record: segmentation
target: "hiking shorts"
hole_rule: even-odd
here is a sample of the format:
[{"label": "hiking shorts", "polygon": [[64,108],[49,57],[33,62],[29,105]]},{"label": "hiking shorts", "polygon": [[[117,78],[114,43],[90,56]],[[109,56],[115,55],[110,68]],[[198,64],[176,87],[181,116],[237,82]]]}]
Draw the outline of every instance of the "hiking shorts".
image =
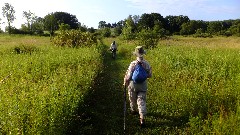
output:
[{"label": "hiking shorts", "polygon": [[146,81],[141,84],[137,84],[132,81],[130,81],[128,88],[129,99],[130,103],[131,111],[137,111],[137,108],[141,119],[144,115],[146,115],[147,111],[146,106],[146,99],[147,87],[147,83]]}]

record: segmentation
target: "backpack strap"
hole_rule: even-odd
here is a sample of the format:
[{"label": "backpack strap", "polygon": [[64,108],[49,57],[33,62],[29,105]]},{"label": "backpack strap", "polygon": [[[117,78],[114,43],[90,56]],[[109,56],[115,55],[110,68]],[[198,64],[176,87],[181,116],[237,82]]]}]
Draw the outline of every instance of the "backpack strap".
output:
[{"label": "backpack strap", "polygon": [[[135,65],[136,66],[138,64],[139,64],[146,70],[144,66],[143,67],[144,62],[143,62],[136,60],[137,61]],[[136,67],[134,67],[134,68],[135,68]]]}]

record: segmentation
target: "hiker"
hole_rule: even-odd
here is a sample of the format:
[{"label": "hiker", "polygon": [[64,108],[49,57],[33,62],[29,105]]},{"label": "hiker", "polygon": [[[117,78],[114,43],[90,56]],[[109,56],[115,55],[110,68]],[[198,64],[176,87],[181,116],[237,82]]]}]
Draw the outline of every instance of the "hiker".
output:
[{"label": "hiker", "polygon": [[[138,112],[140,119],[140,126],[143,127],[145,126],[145,117],[147,112],[146,103],[147,84],[147,78],[149,78],[152,76],[152,72],[150,64],[143,58],[143,55],[146,54],[146,53],[142,46],[138,46],[135,48],[135,52],[133,52],[136,57],[136,60],[132,61],[129,66],[124,78],[124,84],[122,84],[128,88],[129,99],[130,103],[131,114],[137,114]],[[141,64],[141,65],[144,69],[146,72],[146,80],[145,80],[142,82],[134,82],[134,80],[133,75],[135,71],[134,71],[137,66],[137,64]]]},{"label": "hiker", "polygon": [[117,45],[115,41],[114,40],[111,44],[111,45],[109,49],[112,53],[112,58],[115,59],[116,57]]},{"label": "hiker", "polygon": [[117,50],[117,45],[115,41],[113,41],[110,46],[110,49],[108,50]]}]

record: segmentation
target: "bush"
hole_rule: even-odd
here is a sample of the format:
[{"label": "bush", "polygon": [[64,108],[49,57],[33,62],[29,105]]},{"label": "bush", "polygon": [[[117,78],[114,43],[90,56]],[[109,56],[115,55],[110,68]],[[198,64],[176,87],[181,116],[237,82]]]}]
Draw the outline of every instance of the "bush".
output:
[{"label": "bush", "polygon": [[93,45],[97,44],[97,37],[94,35],[90,33],[86,32],[82,32],[78,30],[63,30],[59,32],[59,34],[52,39],[52,43],[57,46],[77,48],[80,47],[89,47]]},{"label": "bush", "polygon": [[157,44],[159,40],[160,39],[159,34],[154,31],[147,29],[143,29],[142,31],[137,34],[138,44],[141,45],[142,45],[146,48],[152,48],[156,47]]},{"label": "bush", "polygon": [[13,51],[11,52],[18,54],[23,54],[21,53],[26,54],[32,54],[33,52],[38,50],[36,46],[30,45],[22,45],[14,47]]}]

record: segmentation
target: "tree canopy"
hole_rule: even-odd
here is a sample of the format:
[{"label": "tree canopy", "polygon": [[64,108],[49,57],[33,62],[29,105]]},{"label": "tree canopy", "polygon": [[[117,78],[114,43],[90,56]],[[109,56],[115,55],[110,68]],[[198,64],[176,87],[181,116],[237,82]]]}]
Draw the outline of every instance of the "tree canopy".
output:
[{"label": "tree canopy", "polygon": [[2,11],[3,17],[7,19],[8,28],[9,30],[9,35],[11,32],[11,22],[12,24],[15,19],[15,12],[14,8],[11,4],[7,3],[4,3],[6,4],[2,7]]},{"label": "tree canopy", "polygon": [[[110,23],[103,20],[98,23],[98,29],[94,29],[93,27],[89,28],[85,25],[81,25],[76,16],[66,12],[53,12],[48,14],[42,18],[37,16],[29,10],[30,11],[23,11],[23,16],[27,22],[26,24],[22,24],[22,28],[19,30],[11,26],[11,25],[15,19],[15,11],[13,6],[6,2],[2,8],[2,12],[3,18],[6,18],[8,26],[5,29],[10,33],[12,32],[16,34],[24,34],[43,33],[44,30],[49,32],[51,36],[58,30],[60,25],[65,24],[62,26],[68,25],[70,29],[77,29],[85,32],[87,31],[93,33],[97,31],[98,34],[105,36],[117,36],[122,35],[124,39],[135,39],[139,32],[147,32],[152,31],[160,34],[156,37],[163,37],[166,35],[190,35],[206,33],[210,35],[223,35],[228,36],[235,35],[240,36],[239,30],[240,19],[232,20],[214,21],[192,20],[189,19],[188,16],[181,15],[177,16],[169,15],[164,17],[159,13],[144,13],[141,15],[129,15],[126,19],[118,21],[119,22]],[[4,24],[1,21],[0,24]],[[0,17],[0,21],[2,20]]]}]

